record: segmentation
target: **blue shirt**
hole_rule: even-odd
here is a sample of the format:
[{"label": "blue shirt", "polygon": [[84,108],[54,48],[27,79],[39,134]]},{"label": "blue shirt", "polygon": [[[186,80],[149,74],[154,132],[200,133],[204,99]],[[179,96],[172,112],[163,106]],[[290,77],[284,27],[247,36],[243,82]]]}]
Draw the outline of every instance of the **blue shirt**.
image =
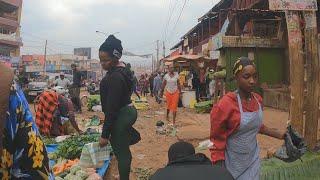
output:
[{"label": "blue shirt", "polygon": [[162,87],[162,79],[160,75],[158,75],[154,78],[153,87],[153,91],[160,91]]}]

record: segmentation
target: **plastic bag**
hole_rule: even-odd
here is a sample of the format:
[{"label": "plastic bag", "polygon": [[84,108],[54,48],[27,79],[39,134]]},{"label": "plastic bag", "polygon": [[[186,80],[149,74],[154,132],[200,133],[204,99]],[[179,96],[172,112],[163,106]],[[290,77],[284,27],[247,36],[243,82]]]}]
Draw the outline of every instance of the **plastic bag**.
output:
[{"label": "plastic bag", "polygon": [[283,146],[279,149],[277,151],[275,154],[275,157],[286,162],[293,162],[300,158],[304,155],[307,150],[304,139],[303,139],[301,135],[297,132],[290,126],[287,128],[287,132],[285,138],[285,142]]},{"label": "plastic bag", "polygon": [[93,142],[95,143],[90,143],[85,145],[83,148],[82,153],[80,159],[80,166],[87,168],[90,167],[94,168],[98,168],[102,167],[105,161],[109,159],[110,159],[110,154],[111,150],[110,146],[103,147],[101,148],[97,142]]},{"label": "plastic bag", "polygon": [[87,147],[85,145],[82,150],[81,156],[80,159],[79,165],[84,168],[89,168],[94,167],[94,165],[89,151]]}]

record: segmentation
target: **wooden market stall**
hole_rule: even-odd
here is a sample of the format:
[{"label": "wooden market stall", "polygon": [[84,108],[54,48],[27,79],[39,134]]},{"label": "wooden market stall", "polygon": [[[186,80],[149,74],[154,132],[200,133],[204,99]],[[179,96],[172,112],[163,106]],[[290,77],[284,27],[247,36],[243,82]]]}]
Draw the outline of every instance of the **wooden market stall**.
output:
[{"label": "wooden market stall", "polygon": [[171,57],[165,59],[165,64],[168,68],[168,66],[173,64],[175,71],[179,73],[179,76],[182,89],[182,103],[184,107],[193,107],[196,102],[196,92],[194,88],[192,86],[192,80],[193,74],[195,71],[199,75],[200,71],[207,72],[205,71],[209,68],[216,68],[217,60],[213,60],[207,57],[206,57],[199,55],[179,55]]}]

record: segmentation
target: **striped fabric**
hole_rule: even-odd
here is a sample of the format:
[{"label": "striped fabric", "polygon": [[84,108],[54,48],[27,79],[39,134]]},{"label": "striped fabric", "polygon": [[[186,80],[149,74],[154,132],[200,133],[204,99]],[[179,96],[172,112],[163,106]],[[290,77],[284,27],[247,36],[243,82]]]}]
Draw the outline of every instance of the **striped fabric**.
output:
[{"label": "striped fabric", "polygon": [[54,111],[55,111],[58,105],[58,94],[52,91],[45,91],[40,95],[39,100],[36,116],[36,123],[38,127],[41,134],[46,136],[50,136],[50,132],[53,122]]}]

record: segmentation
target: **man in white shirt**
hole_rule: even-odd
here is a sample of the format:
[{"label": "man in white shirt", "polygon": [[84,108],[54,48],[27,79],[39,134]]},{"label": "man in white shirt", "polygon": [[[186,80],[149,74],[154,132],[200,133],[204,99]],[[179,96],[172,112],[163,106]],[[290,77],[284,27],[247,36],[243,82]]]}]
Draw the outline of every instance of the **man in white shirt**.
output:
[{"label": "man in white shirt", "polygon": [[65,75],[62,71],[60,74],[60,77],[54,81],[54,85],[56,86],[60,86],[66,89],[71,85],[71,83],[66,77],[65,79]]}]

